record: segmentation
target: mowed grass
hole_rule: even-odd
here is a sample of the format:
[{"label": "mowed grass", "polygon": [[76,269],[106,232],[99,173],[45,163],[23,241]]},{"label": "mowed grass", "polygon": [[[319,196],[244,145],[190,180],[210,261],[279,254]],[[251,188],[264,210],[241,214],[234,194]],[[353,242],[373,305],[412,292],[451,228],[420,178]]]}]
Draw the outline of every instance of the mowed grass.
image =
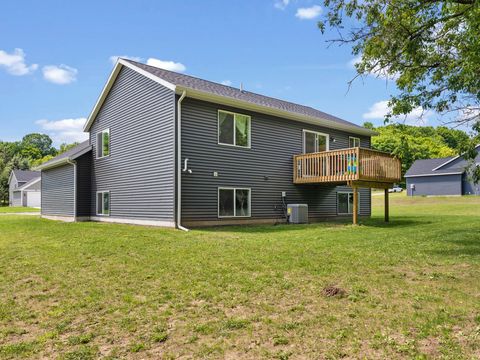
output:
[{"label": "mowed grass", "polygon": [[5,213],[12,213],[31,212],[39,212],[40,210],[41,209],[29,207],[14,207],[4,206],[0,206],[0,214]]},{"label": "mowed grass", "polygon": [[[401,194],[393,194],[391,204],[391,224],[383,224],[383,196],[374,196],[374,216],[357,227],[344,223],[326,223],[296,226],[265,226],[205,229],[188,232],[124,225],[89,223],[59,223],[34,217],[4,216],[0,217],[0,358],[58,358],[63,359],[128,358],[132,359],[189,358],[310,359],[314,358],[425,359],[432,358],[471,359],[480,357],[480,197],[446,198],[408,198]],[[322,290],[329,285],[345,290],[343,295],[327,297]]]}]

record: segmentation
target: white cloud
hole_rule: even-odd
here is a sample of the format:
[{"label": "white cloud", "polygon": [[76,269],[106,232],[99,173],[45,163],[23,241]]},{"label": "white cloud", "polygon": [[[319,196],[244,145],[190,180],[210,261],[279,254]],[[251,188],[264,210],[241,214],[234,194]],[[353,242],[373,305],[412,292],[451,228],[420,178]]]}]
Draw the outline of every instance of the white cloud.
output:
[{"label": "white cloud", "polygon": [[0,67],[4,67],[8,73],[13,75],[20,76],[29,74],[33,72],[38,68],[38,64],[32,64],[27,66],[25,62],[25,52],[21,49],[17,48],[10,54],[5,51],[0,50]]},{"label": "white cloud", "polygon": [[76,81],[76,77],[78,72],[78,70],[63,64],[58,66],[52,65],[44,66],[42,70],[44,78],[48,81],[53,83],[62,85],[70,83]]},{"label": "white cloud", "polygon": [[86,118],[78,118],[74,119],[49,120],[44,120],[46,119],[36,121],[36,124],[40,126],[42,130],[44,130],[50,135],[55,144],[67,143],[80,142],[88,139],[88,133],[84,133],[83,130],[84,125],[86,122]]},{"label": "white cloud", "polygon": [[274,7],[278,9],[283,10],[289,5],[290,0],[276,0],[274,4]]},{"label": "white cloud", "polygon": [[230,86],[232,86],[232,81],[228,80],[224,80],[220,83],[223,85]]},{"label": "white cloud", "polygon": [[300,19],[305,20],[309,20],[313,19],[317,17],[322,13],[322,9],[321,6],[317,5],[313,5],[313,6],[306,8],[298,8],[295,16]]},{"label": "white cloud", "polygon": [[[393,116],[392,120],[412,125],[426,125],[433,114],[433,112],[429,110],[425,110],[421,107],[416,107],[412,112],[407,115]],[[388,105],[388,100],[385,100],[374,103],[367,112],[362,115],[363,119],[374,120],[384,120],[386,115],[391,111]]]},{"label": "white cloud", "polygon": [[186,69],[185,65],[181,63],[176,62],[172,61],[167,61],[154,58],[148,58],[147,61],[147,65],[149,65],[153,66],[167,70],[178,72],[184,72]]},{"label": "white cloud", "polygon": [[124,55],[119,55],[121,56],[111,56],[109,59],[112,64],[115,65],[118,59],[121,58],[132,60],[137,62],[141,62],[144,60],[140,57]]}]

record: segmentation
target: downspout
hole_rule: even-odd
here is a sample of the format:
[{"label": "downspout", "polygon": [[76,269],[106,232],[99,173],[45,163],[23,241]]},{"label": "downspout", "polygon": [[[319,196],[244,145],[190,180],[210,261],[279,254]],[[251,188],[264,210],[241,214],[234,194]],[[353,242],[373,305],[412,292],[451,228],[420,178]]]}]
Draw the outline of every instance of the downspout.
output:
[{"label": "downspout", "polygon": [[177,207],[176,222],[177,228],[184,231],[190,231],[181,225],[181,174],[182,176],[181,167],[181,104],[186,95],[186,91],[184,90],[177,103],[177,142],[176,140],[177,146],[177,187],[176,185],[177,191],[177,204],[176,209]]},{"label": "downspout", "polygon": [[74,190],[73,188],[74,195],[74,199],[73,203],[74,207],[74,221],[76,221],[77,215],[77,210],[76,206],[77,202],[77,190],[76,192],[77,186],[77,166],[76,161],[74,161],[69,159],[68,158],[67,163],[73,165],[74,169]]}]

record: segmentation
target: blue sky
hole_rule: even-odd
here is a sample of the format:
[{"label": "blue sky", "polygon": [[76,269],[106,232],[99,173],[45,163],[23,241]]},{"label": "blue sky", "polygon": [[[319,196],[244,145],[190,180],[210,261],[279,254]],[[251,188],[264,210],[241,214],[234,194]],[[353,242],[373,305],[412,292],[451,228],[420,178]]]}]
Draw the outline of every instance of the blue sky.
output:
[{"label": "blue sky", "polygon": [[368,121],[381,124],[388,97],[395,89],[393,83],[371,77],[356,81],[349,92],[347,82],[356,74],[352,65],[353,58],[348,47],[327,46],[326,40],[336,36],[332,32],[322,35],[315,25],[323,11],[319,2],[309,0],[155,1],[43,1],[38,1],[2,2],[0,15],[0,139],[6,141],[20,140],[28,132],[47,132],[57,144],[82,139],[81,125],[91,110],[112,68],[111,58],[115,56],[128,56],[210,80],[238,86],[242,82],[247,90],[311,106],[358,124]]}]

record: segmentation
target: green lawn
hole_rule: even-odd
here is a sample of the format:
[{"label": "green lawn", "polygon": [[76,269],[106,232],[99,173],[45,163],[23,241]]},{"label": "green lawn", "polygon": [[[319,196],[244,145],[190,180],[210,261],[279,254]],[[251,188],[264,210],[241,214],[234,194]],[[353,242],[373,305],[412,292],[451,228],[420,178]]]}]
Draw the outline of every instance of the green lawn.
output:
[{"label": "green lawn", "polygon": [[1,206],[0,209],[0,214],[5,213],[12,213],[31,212],[38,212],[41,210],[37,208],[27,207],[17,207]]},{"label": "green lawn", "polygon": [[[391,224],[381,222],[383,196],[374,196],[375,215],[357,227],[340,223],[302,226],[266,226],[206,229],[188,232],[122,225],[90,223],[60,223],[32,217],[0,216],[0,358],[62,358],[66,359],[113,358],[238,358],[307,359],[320,358],[417,359],[430,358],[471,359],[480,357],[480,197],[448,198],[408,198],[401,194],[393,194],[391,204]],[[344,290],[344,296],[325,297],[324,288],[332,285]]]}]

